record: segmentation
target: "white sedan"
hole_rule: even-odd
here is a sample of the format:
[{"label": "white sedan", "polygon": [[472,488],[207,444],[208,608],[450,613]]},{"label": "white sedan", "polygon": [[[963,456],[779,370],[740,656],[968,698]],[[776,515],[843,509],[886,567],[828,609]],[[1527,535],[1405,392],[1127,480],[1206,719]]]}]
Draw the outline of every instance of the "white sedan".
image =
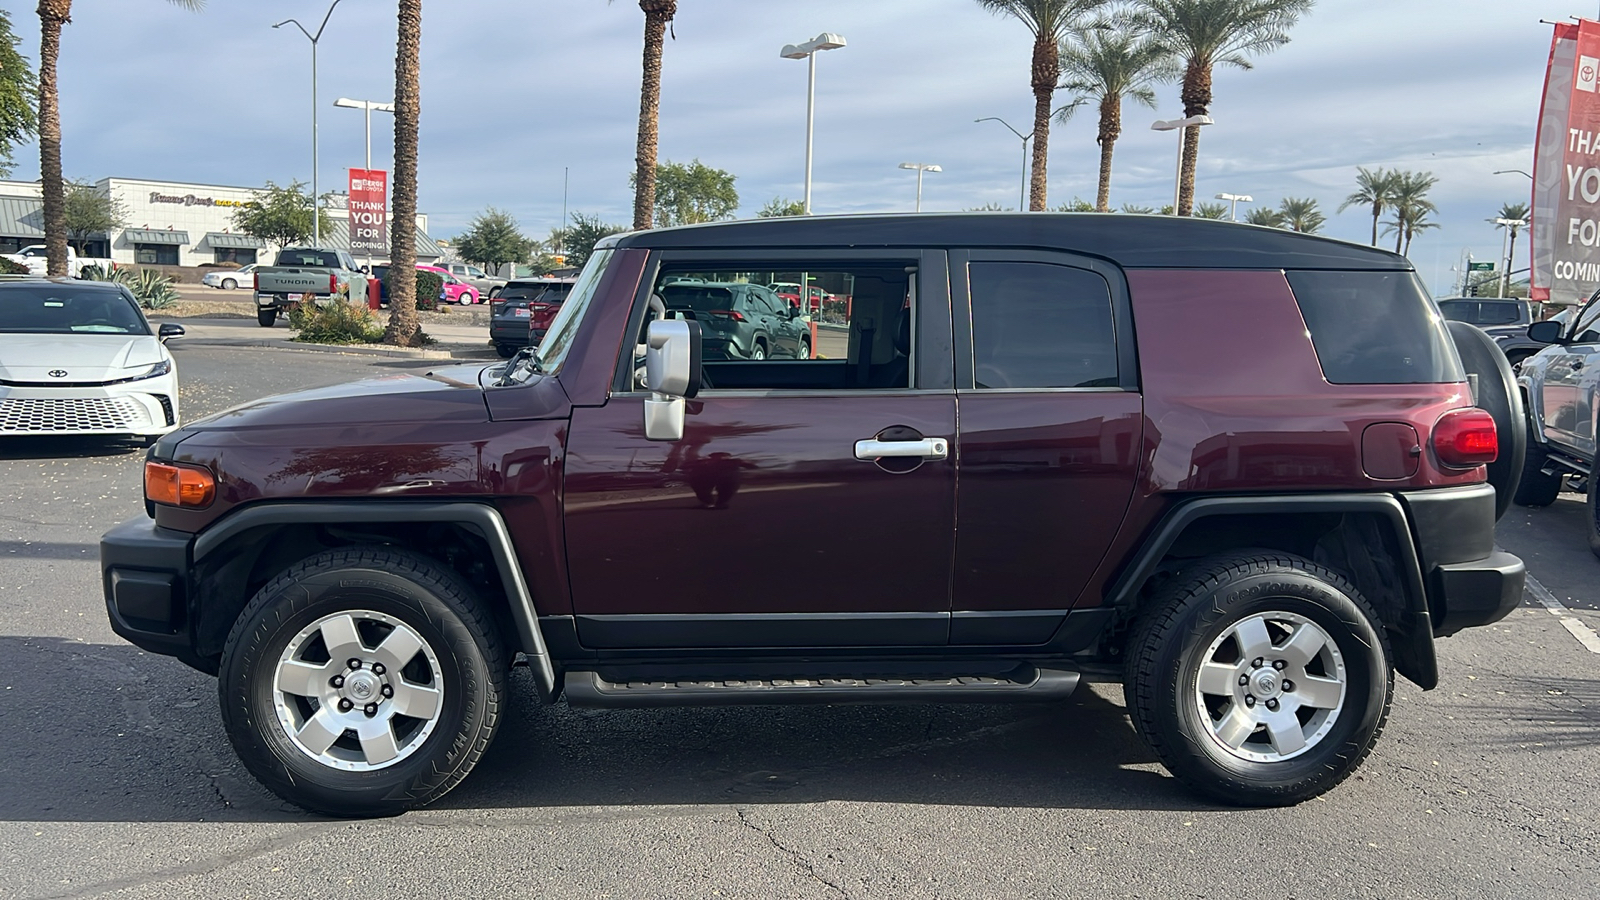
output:
[{"label": "white sedan", "polygon": [[215,288],[231,290],[241,287],[253,288],[253,274],[258,264],[252,263],[235,270],[219,270],[210,272],[203,276],[202,281],[205,285]]},{"label": "white sedan", "polygon": [[39,435],[103,435],[152,440],[178,426],[179,400],[175,361],[163,341],[185,332],[181,325],[165,324],[154,330],[129,292],[118,284],[64,279],[24,278],[0,281],[0,436]]}]

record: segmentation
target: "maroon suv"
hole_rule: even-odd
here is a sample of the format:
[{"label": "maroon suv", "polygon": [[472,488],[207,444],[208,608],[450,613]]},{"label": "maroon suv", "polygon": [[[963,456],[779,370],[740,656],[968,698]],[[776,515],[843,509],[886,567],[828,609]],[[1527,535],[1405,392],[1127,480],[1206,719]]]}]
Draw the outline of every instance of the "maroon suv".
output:
[{"label": "maroon suv", "polygon": [[[1388,711],[1395,670],[1427,689],[1437,683],[1434,638],[1498,620],[1521,600],[1524,564],[1494,547],[1494,525],[1521,468],[1522,416],[1504,359],[1476,329],[1447,330],[1406,258],[1366,247],[1246,225],[1160,217],[1030,214],[772,219],[650,231],[603,240],[537,349],[498,366],[450,368],[268,398],[180,428],[153,446],[145,469],[149,517],[116,527],[101,544],[108,615],[120,636],[218,676],[226,731],[251,772],[292,803],[336,815],[388,814],[432,801],[464,778],[496,734],[511,664],[526,660],[543,700],[590,706],[1060,700],[1087,677],[1122,677],[1133,725],[1175,775],[1229,804],[1290,804],[1329,790],[1363,761]],[[851,296],[846,322],[808,322],[814,359],[701,360],[699,323],[662,302],[661,286],[684,279],[766,285],[798,271]]]}]

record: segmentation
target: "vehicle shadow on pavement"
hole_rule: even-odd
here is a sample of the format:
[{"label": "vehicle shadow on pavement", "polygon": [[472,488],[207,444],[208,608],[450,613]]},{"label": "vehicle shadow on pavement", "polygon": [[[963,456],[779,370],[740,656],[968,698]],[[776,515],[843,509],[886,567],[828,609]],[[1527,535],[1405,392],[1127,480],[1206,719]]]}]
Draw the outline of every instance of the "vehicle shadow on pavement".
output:
[{"label": "vehicle shadow on pavement", "polygon": [[[889,803],[1096,809],[1216,809],[1169,778],[1134,734],[1120,705],[1105,698],[1119,689],[1085,685],[1067,702],[1020,705],[801,706],[598,710],[539,704],[525,669],[513,672],[506,719],[488,755],[462,785],[431,808],[454,810],[591,806],[808,803],[835,800]],[[0,821],[182,821],[291,822],[319,820],[267,792],[238,763],[220,725],[215,679],[129,645],[87,643],[59,638],[4,635],[0,640],[0,747],[8,787],[0,793]]]},{"label": "vehicle shadow on pavement", "polygon": [[118,456],[145,452],[142,444],[118,438],[74,436],[20,435],[9,437],[0,444],[0,460],[87,458]]},{"label": "vehicle shadow on pavement", "polygon": [[1474,704],[1463,708],[1464,718],[1482,720],[1477,733],[1496,744],[1528,748],[1535,747],[1574,750],[1600,747],[1600,679],[1561,676],[1524,675],[1521,679],[1504,681],[1507,690],[1491,704]]}]

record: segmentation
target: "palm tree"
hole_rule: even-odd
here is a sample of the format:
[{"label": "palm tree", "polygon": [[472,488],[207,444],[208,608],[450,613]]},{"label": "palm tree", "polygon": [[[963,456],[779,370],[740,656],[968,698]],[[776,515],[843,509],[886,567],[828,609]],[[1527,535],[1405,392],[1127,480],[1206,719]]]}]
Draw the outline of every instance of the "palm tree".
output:
[{"label": "palm tree", "polygon": [[1388,223],[1384,233],[1396,235],[1395,253],[1407,252],[1414,233],[1434,227],[1438,224],[1424,224],[1427,216],[1437,210],[1435,205],[1426,199],[1427,192],[1437,183],[1437,178],[1428,172],[1413,172],[1396,170],[1393,174],[1395,182],[1390,204],[1396,217]]},{"label": "palm tree", "polygon": [[1502,289],[1502,294],[1509,292],[1510,285],[1511,261],[1514,257],[1515,245],[1519,230],[1525,226],[1516,224],[1508,226],[1500,225],[1495,219],[1526,223],[1530,213],[1529,206],[1524,203],[1508,204],[1503,204],[1497,216],[1488,220],[1495,223],[1498,227],[1509,228],[1509,241],[1506,260],[1506,269],[1503,275],[1504,285]]},{"label": "palm tree", "polygon": [[1283,213],[1277,209],[1263,206],[1251,209],[1246,213],[1245,222],[1253,225],[1278,228],[1284,228],[1286,224]]},{"label": "palm tree", "polygon": [[[62,173],[61,150],[61,127],[57,79],[57,67],[62,27],[71,21],[72,0],[39,0],[37,11],[41,25],[38,83],[38,130],[43,213],[48,275],[67,275],[67,237],[65,219],[65,187]],[[204,0],[168,0],[191,11],[204,7]]]},{"label": "palm tree", "polygon": [[1221,202],[1203,202],[1196,205],[1193,211],[1195,217],[1218,220],[1226,219],[1229,214],[1229,205]]},{"label": "palm tree", "polygon": [[1049,129],[1054,92],[1061,75],[1059,45],[1071,26],[1086,12],[1103,4],[1107,0],[976,0],[980,5],[997,14],[1009,15],[1023,22],[1034,36],[1030,82],[1035,102],[1029,211],[1044,211],[1047,207],[1047,162]]},{"label": "palm tree", "polygon": [[[1147,27],[1184,63],[1181,93],[1186,118],[1206,114],[1212,102],[1212,73],[1215,65],[1222,64],[1250,70],[1249,56],[1269,52],[1289,42],[1288,31],[1313,5],[1314,0],[1135,0],[1135,9]],[[1194,202],[1194,180],[1201,126],[1189,126],[1184,136],[1178,215],[1189,215]]]},{"label": "palm tree", "polygon": [[1284,223],[1291,231],[1312,234],[1318,233],[1327,220],[1321,212],[1315,199],[1286,197],[1281,201],[1279,209]]},{"label": "palm tree", "polygon": [[1371,246],[1377,246],[1379,220],[1386,208],[1391,208],[1400,173],[1380,168],[1370,170],[1364,167],[1358,167],[1357,190],[1346,198],[1336,211],[1341,212],[1350,207],[1370,204],[1372,216]]},{"label": "palm tree", "polygon": [[394,105],[394,137],[389,282],[390,319],[383,342],[400,346],[415,346],[421,343],[420,323],[417,317],[415,223],[417,200],[417,165],[420,110],[420,41],[422,0],[399,0]]},{"label": "palm tree", "polygon": [[1096,210],[1109,211],[1109,193],[1114,145],[1121,132],[1122,101],[1125,96],[1153,109],[1158,105],[1152,83],[1169,79],[1177,73],[1165,48],[1155,43],[1124,15],[1110,18],[1099,18],[1082,28],[1073,28],[1058,47],[1063,80],[1058,88],[1074,93],[1073,101],[1056,113],[1056,121],[1064,122],[1082,105],[1095,101],[1100,109],[1097,139],[1101,152]]},{"label": "palm tree", "polygon": [[666,31],[676,12],[677,0],[639,0],[639,5],[645,16],[640,112],[636,154],[636,171],[634,176],[635,198],[633,230],[651,229],[654,213],[659,125],[659,112],[662,56]]}]

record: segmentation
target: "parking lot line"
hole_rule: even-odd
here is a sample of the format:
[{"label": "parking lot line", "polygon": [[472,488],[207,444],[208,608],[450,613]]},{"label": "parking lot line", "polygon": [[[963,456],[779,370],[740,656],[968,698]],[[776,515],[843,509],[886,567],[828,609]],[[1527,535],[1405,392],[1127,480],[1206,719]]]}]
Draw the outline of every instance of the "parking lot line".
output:
[{"label": "parking lot line", "polygon": [[1531,573],[1526,580],[1526,589],[1538,602],[1559,619],[1562,625],[1590,652],[1600,654],[1600,635],[1576,618],[1569,615],[1570,611],[1563,605]]}]

